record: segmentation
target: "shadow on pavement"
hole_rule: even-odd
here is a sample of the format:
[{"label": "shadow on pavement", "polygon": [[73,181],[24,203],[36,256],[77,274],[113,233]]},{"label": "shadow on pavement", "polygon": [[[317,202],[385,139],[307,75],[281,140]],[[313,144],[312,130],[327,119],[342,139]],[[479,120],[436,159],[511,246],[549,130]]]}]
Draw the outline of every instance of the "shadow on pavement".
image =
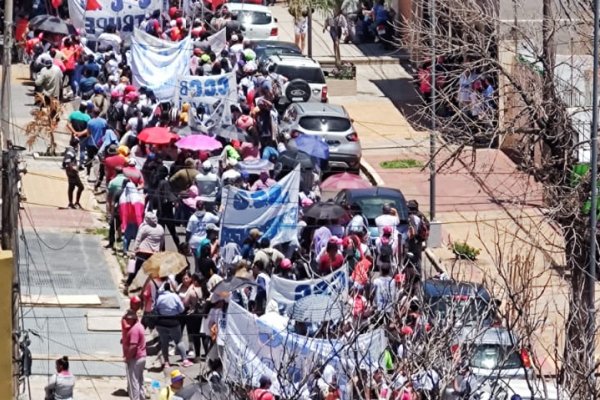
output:
[{"label": "shadow on pavement", "polygon": [[[430,125],[430,120],[427,116],[426,110],[424,110],[422,99],[418,93],[413,79],[409,78],[399,78],[395,79],[390,79],[370,80],[395,106],[404,116],[410,124],[413,129],[418,130],[422,130]],[[410,66],[401,64],[407,72],[413,76]]]}]

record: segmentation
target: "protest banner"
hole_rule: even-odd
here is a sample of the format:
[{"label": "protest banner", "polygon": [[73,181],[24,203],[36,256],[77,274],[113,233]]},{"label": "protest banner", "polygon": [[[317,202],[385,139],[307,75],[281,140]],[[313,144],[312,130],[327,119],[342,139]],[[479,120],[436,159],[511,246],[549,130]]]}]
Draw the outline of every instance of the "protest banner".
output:
[{"label": "protest banner", "polygon": [[178,93],[179,103],[187,102],[194,106],[205,103],[212,104],[216,98],[221,98],[226,99],[232,102],[237,102],[237,85],[235,73],[231,72],[226,74],[213,76],[195,76],[189,75],[179,78],[177,95]]},{"label": "protest banner", "polygon": [[241,245],[248,234],[250,229],[257,228],[263,233],[263,237],[270,239],[272,245],[288,242],[295,242],[297,238],[297,222],[300,175],[299,166],[269,189],[252,192],[229,186],[223,190],[222,199],[224,209],[221,227],[221,246],[232,241]]},{"label": "protest banner", "polygon": [[379,366],[381,357],[387,345],[387,341],[383,329],[377,329],[351,338],[349,342],[344,339],[318,339],[276,329],[262,321],[235,303],[230,301],[224,326],[219,329],[219,338],[224,344],[221,354],[224,368],[224,379],[229,382],[258,388],[260,376],[265,375],[270,377],[272,382],[271,391],[282,398],[302,398],[297,395],[306,391],[306,378],[318,368],[328,364],[335,368],[337,380],[344,400],[349,399],[353,387],[347,373],[360,367],[372,370]]},{"label": "protest banner", "polygon": [[85,32],[85,36],[92,38],[98,37],[108,25],[112,24],[116,26],[118,31],[124,37],[129,37],[144,19],[146,14],[151,14],[156,10],[163,11],[163,0],[69,0],[68,5],[70,18],[73,26]]},{"label": "protest banner", "polygon": [[179,79],[177,94],[178,101],[176,102],[181,108],[181,104],[185,102],[190,104],[194,110],[201,106],[204,108],[204,112],[210,115],[210,126],[218,126],[231,121],[231,104],[237,104],[237,84],[234,72],[216,76],[186,76]]},{"label": "protest banner", "polygon": [[172,100],[176,95],[179,76],[188,75],[191,52],[191,40],[189,36],[178,42],[172,42],[156,38],[137,28],[135,28],[131,48],[133,84],[139,87],[145,86],[153,90],[158,100]]},{"label": "protest banner", "polygon": [[285,308],[285,313],[295,320],[305,322],[317,323],[325,321],[335,321],[343,318],[348,298],[348,272],[346,266],[330,274],[319,278],[303,280],[288,280],[273,274],[269,286],[268,301],[275,300],[279,306]]}]

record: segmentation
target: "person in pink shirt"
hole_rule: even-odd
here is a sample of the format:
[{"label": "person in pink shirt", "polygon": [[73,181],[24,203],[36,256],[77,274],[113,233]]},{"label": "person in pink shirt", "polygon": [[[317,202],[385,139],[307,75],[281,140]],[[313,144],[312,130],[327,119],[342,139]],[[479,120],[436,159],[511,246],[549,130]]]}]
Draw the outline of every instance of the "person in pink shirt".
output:
[{"label": "person in pink shirt", "polygon": [[[126,371],[127,377],[129,398],[132,400],[145,400],[144,385],[144,379],[143,375],[146,362],[146,352],[145,329],[138,319],[136,311],[130,309],[124,316],[122,320],[122,345],[124,358],[126,365]],[[135,306],[133,299],[130,306],[139,308],[139,298]]]},{"label": "person in pink shirt", "polygon": [[276,184],[276,182],[274,179],[270,178],[269,173],[268,171],[261,171],[259,178],[251,187],[251,191],[254,191],[265,190]]}]

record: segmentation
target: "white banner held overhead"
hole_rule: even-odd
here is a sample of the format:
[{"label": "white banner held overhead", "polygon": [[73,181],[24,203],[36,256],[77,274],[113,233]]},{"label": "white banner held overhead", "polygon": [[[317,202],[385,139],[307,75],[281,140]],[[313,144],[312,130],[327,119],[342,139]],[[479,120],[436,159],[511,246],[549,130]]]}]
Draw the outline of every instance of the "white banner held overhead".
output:
[{"label": "white banner held overhead", "polygon": [[155,10],[163,11],[163,4],[162,0],[68,0],[69,13],[72,25],[84,32],[84,30],[87,37],[98,37],[108,25],[112,24],[116,26],[121,35],[125,37],[131,35],[144,19],[146,14],[152,14]]},{"label": "white banner held overhead", "polygon": [[132,62],[131,66],[134,86],[145,86],[153,90],[157,98],[161,100],[171,100],[176,96],[179,76],[187,76],[191,54],[191,40],[189,36],[178,42],[172,42],[156,38],[136,28],[133,35],[131,48]]},{"label": "white banner held overhead", "polygon": [[210,36],[203,42],[210,46],[211,49],[218,57],[222,51],[226,46],[226,29],[224,28]]},{"label": "white banner held overhead", "polygon": [[275,275],[272,276],[269,286],[268,301],[275,300],[279,306],[285,307],[286,313],[290,318],[298,321],[319,323],[325,321],[334,321],[342,319],[346,310],[348,295],[348,274],[346,266],[340,269],[320,278],[303,280],[299,281],[284,279]]},{"label": "white banner held overhead", "polygon": [[227,313],[225,326],[219,330],[219,338],[225,344],[221,355],[223,363],[224,379],[229,382],[258,388],[260,377],[264,375],[270,377],[272,382],[271,391],[282,398],[303,398],[297,394],[307,391],[305,378],[319,367],[328,364],[334,367],[339,387],[342,393],[342,399],[349,399],[353,387],[345,371],[354,371],[360,366],[372,371],[379,365],[379,361],[387,345],[387,341],[383,330],[379,329],[353,337],[349,343],[344,339],[318,339],[278,330],[266,324],[235,303],[230,301]]},{"label": "white banner held overhead", "polygon": [[263,233],[263,237],[270,239],[272,245],[281,243],[297,241],[297,224],[300,171],[297,166],[296,169],[287,175],[274,185],[266,190],[252,192],[229,186],[223,191],[222,200],[224,205],[223,220],[221,226],[221,244],[235,242],[241,245],[251,228],[257,228]]}]

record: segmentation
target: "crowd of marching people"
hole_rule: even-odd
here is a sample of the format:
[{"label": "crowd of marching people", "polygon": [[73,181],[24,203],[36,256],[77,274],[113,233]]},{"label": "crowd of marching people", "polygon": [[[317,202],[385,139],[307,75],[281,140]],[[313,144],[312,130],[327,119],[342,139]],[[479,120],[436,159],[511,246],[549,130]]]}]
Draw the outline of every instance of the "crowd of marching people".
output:
[{"label": "crowd of marching people", "polygon": [[[225,202],[222,195],[228,185],[253,192],[272,188],[286,172],[274,167],[287,147],[278,133],[279,112],[275,106],[286,79],[258,63],[252,42],[245,40],[239,26],[225,8],[212,23],[227,29],[225,48],[216,54],[205,41],[210,32],[205,20],[185,17],[180,9],[172,7],[166,17],[151,13],[140,26],[146,33],[175,42],[190,33],[195,40],[189,75],[215,75],[236,72],[238,103],[227,105],[228,135],[210,130],[212,116],[206,105],[158,101],[151,88],[134,86],[132,72],[120,34],[109,24],[91,52],[77,35],[67,36],[50,44],[40,35],[32,37],[27,49],[40,67],[34,84],[46,100],[66,97],[63,86],[65,76],[78,108],[67,116],[67,128],[71,135],[70,146],[66,149],[63,164],[68,180],[68,208],[78,208],[85,187],[80,176],[86,176],[96,193],[105,193],[109,232],[107,246],[127,259],[128,274],[124,280],[124,292],[133,294],[134,281],[146,260],[170,247],[194,261],[177,276],[150,277],[131,298],[130,309],[123,318],[123,351],[127,366],[129,398],[143,400],[146,351],[145,331],[157,331],[163,368],[171,368],[170,344],[174,345],[180,366],[187,367],[206,360],[210,371],[203,379],[220,382],[222,370],[219,330],[230,300],[258,316],[291,332],[317,338],[344,338],[381,326],[389,333],[384,365],[374,371],[356,371],[354,390],[369,398],[410,400],[434,393],[434,384],[423,384],[406,370],[402,360],[408,353],[407,338],[425,334],[428,329],[412,290],[420,275],[420,254],[428,233],[428,223],[415,201],[410,201],[408,231],[399,231],[400,219],[394,204],[382,204],[380,216],[375,220],[379,236],[370,238],[369,224],[357,204],[338,205],[344,213],[329,218],[313,218],[304,214],[321,201],[319,160],[303,177],[299,199],[298,241],[274,246],[259,227],[251,228],[242,242],[221,244],[220,231]],[[280,313],[277,303],[266,301],[272,276],[295,280],[324,276],[345,267],[350,277],[349,314],[337,323],[313,324],[293,321]],[[331,364],[315,370],[310,387],[310,398],[334,400],[341,397]],[[202,133],[212,139],[207,149],[185,148],[176,144],[193,133]],[[237,278],[253,283],[231,291],[230,297],[223,298],[215,288],[223,281]],[[249,395],[256,400],[272,399],[270,379],[265,376]],[[182,387],[183,375],[176,369],[171,374],[172,385],[165,388],[160,398],[168,399]]]}]

